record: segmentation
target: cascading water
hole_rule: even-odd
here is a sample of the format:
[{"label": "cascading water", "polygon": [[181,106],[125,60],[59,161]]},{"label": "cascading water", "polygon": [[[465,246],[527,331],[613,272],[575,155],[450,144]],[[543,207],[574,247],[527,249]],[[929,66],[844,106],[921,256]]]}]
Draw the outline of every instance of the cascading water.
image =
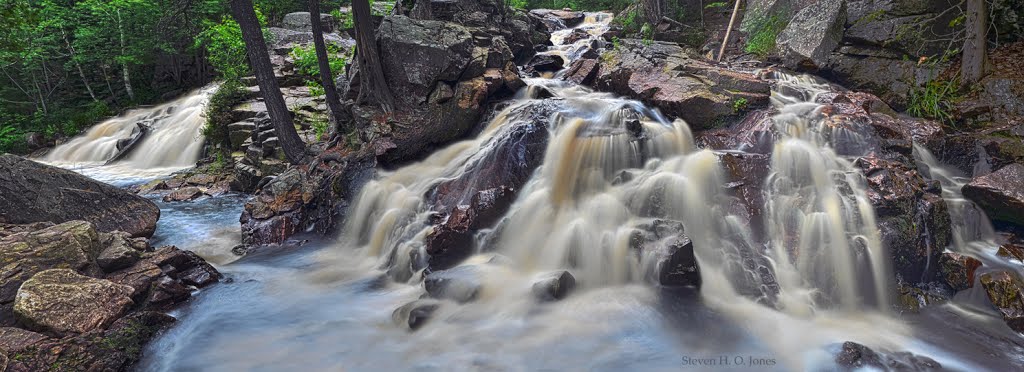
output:
[{"label": "cascading water", "polygon": [[[534,370],[679,370],[681,357],[718,358],[722,355],[772,359],[773,364],[751,367],[775,370],[820,370],[834,368],[835,344],[850,340],[882,348],[922,352],[952,369],[977,369],[937,347],[944,334],[925,341],[914,337],[920,328],[936,328],[899,319],[889,311],[892,274],[865,191],[865,179],[835,143],[856,140],[856,134],[834,125],[814,97],[827,88],[808,78],[776,74],[772,100],[778,112],[765,131],[773,134],[762,195],[760,222],[736,213],[737,197],[731,192],[724,157],[751,149],[719,152],[698,148],[685,122],[671,121],[640,103],[549,78],[534,79],[472,139],[452,144],[420,162],[387,172],[365,185],[350,209],[339,242],[326,247],[251,256],[223,268],[235,283],[212,288],[181,314],[179,325],[152,345],[144,369],[278,370],[301,365],[307,369]],[[460,265],[480,271],[481,290],[473,303],[442,302],[429,323],[412,333],[394,325],[390,311],[423,295],[419,272],[424,267],[425,243],[438,217],[434,198],[440,185],[455,181],[485,182],[481,164],[494,160],[493,154],[528,164],[530,154],[502,152],[505,144],[534,129],[544,130],[544,151],[519,188],[514,202],[494,226],[476,234],[478,252]],[[633,234],[660,221],[678,222],[692,241],[703,281],[698,298],[674,293],[663,297],[649,282],[655,258],[631,245]],[[551,270],[569,270],[578,280],[577,291],[559,302],[536,302],[530,294],[534,277]],[[557,46],[548,52],[570,59],[594,37],[566,45],[562,42],[574,29],[553,34]],[[596,36],[609,22],[610,15],[591,14],[580,28]],[[471,204],[472,196],[455,193],[450,204]]]},{"label": "cascading water", "polygon": [[[42,160],[55,165],[75,169],[103,180],[107,180],[150,174],[166,174],[174,170],[194,166],[200,155],[204,141],[201,131],[205,121],[204,112],[206,104],[216,88],[216,84],[195,91],[176,100],[150,108],[137,109],[95,125],[84,134],[74,138],[50,151]],[[130,139],[139,131],[139,124],[149,127],[148,132],[131,150],[126,157],[101,170],[96,167],[103,165],[119,152],[118,142]]]}]

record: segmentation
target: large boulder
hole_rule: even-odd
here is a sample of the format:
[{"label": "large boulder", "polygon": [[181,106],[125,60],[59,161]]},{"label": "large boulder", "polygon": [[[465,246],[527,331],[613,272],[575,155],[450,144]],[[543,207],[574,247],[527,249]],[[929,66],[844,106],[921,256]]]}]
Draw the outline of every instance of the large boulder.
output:
[{"label": "large boulder", "polygon": [[[395,101],[395,108],[388,114],[375,105],[353,105],[355,121],[378,137],[377,146],[378,158],[386,163],[398,163],[414,159],[437,147],[464,136],[479,120],[489,98],[499,94],[510,95],[523,86],[513,59],[513,54],[503,37],[496,36],[455,23],[427,20],[416,20],[402,16],[387,16],[376,34],[382,63],[382,70]],[[349,71],[346,98],[353,99],[358,98],[361,69],[356,63]]]},{"label": "large boulder", "polygon": [[14,307],[15,315],[33,330],[60,334],[73,333],[82,333],[107,326],[124,314],[134,303],[130,296],[133,291],[132,287],[116,284],[107,280],[86,277],[68,269],[50,269],[36,274],[22,285],[18,292]]},{"label": "large boulder", "polygon": [[964,196],[978,204],[990,218],[1024,227],[1024,165],[1018,164],[1012,164],[988,175],[976,178],[962,188]]},{"label": "large boulder", "polygon": [[990,302],[999,312],[1009,327],[1015,331],[1024,333],[1024,284],[1016,273],[1004,271],[998,271],[984,274],[980,277],[980,282]]},{"label": "large boulder", "polygon": [[826,64],[833,50],[838,47],[843,36],[847,15],[846,0],[820,0],[800,10],[778,37],[777,43],[787,67],[815,70]]},{"label": "large boulder", "polygon": [[[10,319],[10,310],[19,288],[34,275],[42,271],[53,268],[71,269],[81,273],[96,274],[101,271],[94,261],[100,251],[99,236],[92,224],[84,221],[72,221],[34,231],[18,233],[0,240],[0,279],[0,319]],[[0,322],[1,326],[7,322]]]},{"label": "large boulder", "polygon": [[153,236],[161,210],[151,201],[115,187],[91,179],[71,171],[38,163],[12,155],[0,155],[0,223],[12,223],[21,224],[45,221],[60,223],[73,220],[91,221],[100,232],[123,231],[135,236]]},{"label": "large boulder", "polygon": [[245,204],[240,220],[242,227],[243,242],[248,248],[285,242],[291,236],[302,231],[312,231],[322,234],[334,232],[344,218],[349,202],[355,200],[363,184],[373,177],[376,162],[372,148],[355,151],[336,147],[323,152],[311,164],[290,168],[279,176],[271,180],[259,189],[254,197]]},{"label": "large boulder", "polygon": [[493,145],[487,146],[488,151],[481,152],[469,160],[465,171],[457,177],[440,182],[427,194],[431,209],[438,213],[435,226],[425,239],[428,264],[432,269],[444,269],[453,266],[474,252],[474,234],[481,229],[493,227],[507,211],[524,185],[543,161],[549,137],[548,118],[554,111],[554,106],[549,102],[538,102],[515,109],[506,116],[515,122],[505,125],[491,140]]},{"label": "large boulder", "polygon": [[952,238],[951,220],[948,209],[937,183],[926,181],[917,170],[909,167],[903,163],[874,157],[861,157],[853,163],[866,175],[868,188],[867,193],[868,200],[875,209],[882,240],[893,258],[893,268],[896,274],[911,283],[928,282],[937,278],[940,257]]},{"label": "large boulder", "polygon": [[605,51],[599,60],[597,72],[584,66],[589,59],[576,60],[569,68],[571,73],[566,75],[566,79],[576,81],[599,89],[642,101],[649,105],[658,107],[664,114],[683,119],[694,129],[705,129],[723,126],[729,119],[739,117],[748,110],[767,106],[770,88],[767,82],[754,75],[732,70],[712,64],[697,57],[694,52],[673,43],[659,42],[648,43],[641,40],[623,39],[617,49]]}]

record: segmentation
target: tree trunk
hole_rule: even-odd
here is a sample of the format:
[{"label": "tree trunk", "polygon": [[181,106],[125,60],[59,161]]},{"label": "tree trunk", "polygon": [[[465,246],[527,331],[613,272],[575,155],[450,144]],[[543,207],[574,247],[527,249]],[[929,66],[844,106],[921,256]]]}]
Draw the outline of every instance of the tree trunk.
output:
[{"label": "tree trunk", "polygon": [[360,90],[359,97],[363,98],[367,97],[367,91],[373,96],[377,104],[381,106],[385,112],[390,113],[393,107],[393,98],[384,76],[375,38],[372,17],[368,0],[353,0],[352,5],[357,46],[356,47],[359,64]]},{"label": "tree trunk", "polygon": [[963,82],[963,86],[967,87],[976,83],[984,76],[987,59],[987,32],[988,24],[987,20],[988,14],[986,0],[967,0],[967,12],[966,29],[967,35],[963,51],[961,69]]},{"label": "tree trunk", "polygon": [[653,27],[661,20],[662,16],[662,0],[642,0],[641,5],[643,15],[647,23],[649,23]]},{"label": "tree trunk", "polygon": [[415,0],[414,6],[411,12],[410,17],[414,19],[423,20],[430,20],[433,18],[431,4],[430,0]]},{"label": "tree trunk", "polygon": [[276,79],[259,22],[256,16],[251,0],[230,0],[231,13],[240,27],[250,63],[279,141],[280,146],[289,162],[294,165],[300,163],[304,159],[305,145],[297,133]]},{"label": "tree trunk", "polygon": [[311,15],[311,23],[315,50],[317,57],[321,82],[325,95],[326,105],[328,109],[330,121],[333,127],[338,128],[340,133],[346,133],[353,129],[348,126],[350,120],[344,117],[338,92],[335,85],[323,36],[323,30],[320,18],[320,7],[319,0],[309,0],[309,11]]},{"label": "tree trunk", "polygon": [[[130,79],[129,68],[127,62],[122,62],[122,73],[126,91],[130,99],[134,100],[135,98]],[[120,44],[122,56],[126,56],[126,49],[125,34],[120,13],[120,9],[117,9],[117,16],[118,26],[120,37]]]},{"label": "tree trunk", "polygon": [[82,68],[79,62],[76,57],[76,53],[75,50],[68,40],[66,32],[62,29],[62,33],[63,39],[70,54],[71,59],[74,63],[79,74],[90,96],[94,102],[97,102],[98,100],[86,77]]}]

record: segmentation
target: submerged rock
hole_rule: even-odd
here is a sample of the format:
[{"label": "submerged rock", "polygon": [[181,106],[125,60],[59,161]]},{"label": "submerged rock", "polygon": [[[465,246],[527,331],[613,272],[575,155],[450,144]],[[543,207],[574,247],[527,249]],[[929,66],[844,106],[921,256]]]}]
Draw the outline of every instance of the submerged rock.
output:
[{"label": "submerged rock", "polygon": [[434,313],[441,305],[439,301],[427,299],[421,299],[406,304],[395,310],[392,314],[392,320],[400,326],[407,327],[411,330],[417,330],[429,321]]},{"label": "submerged rock", "polygon": [[127,232],[133,236],[150,236],[154,233],[161,211],[152,201],[70,171],[42,164],[12,155],[0,155],[0,223],[22,224],[45,221],[60,223],[73,220],[85,220],[93,223],[97,230],[107,232],[119,230]]},{"label": "submerged rock", "polygon": [[531,288],[531,292],[536,299],[543,301],[553,301],[560,300],[568,296],[572,292],[576,285],[575,278],[567,271],[559,271],[545,274],[539,280],[535,281]]},{"label": "submerged rock", "polygon": [[133,291],[131,287],[114,283],[107,280],[90,278],[66,269],[52,269],[40,272],[24,283],[19,290],[14,306],[14,311],[18,318],[34,330],[61,334],[70,333],[83,333],[99,328],[104,328],[125,313],[134,303],[130,297]]},{"label": "submerged rock", "polygon": [[435,271],[430,273],[424,279],[424,287],[427,292],[432,298],[441,299],[449,299],[461,303],[469,302],[476,299],[483,287],[482,279],[482,274],[479,268],[472,266],[459,266],[447,270]]},{"label": "submerged rock", "polygon": [[1013,164],[1004,167],[988,175],[976,178],[962,188],[964,196],[978,204],[990,218],[1024,227],[1024,165],[1018,164]]}]

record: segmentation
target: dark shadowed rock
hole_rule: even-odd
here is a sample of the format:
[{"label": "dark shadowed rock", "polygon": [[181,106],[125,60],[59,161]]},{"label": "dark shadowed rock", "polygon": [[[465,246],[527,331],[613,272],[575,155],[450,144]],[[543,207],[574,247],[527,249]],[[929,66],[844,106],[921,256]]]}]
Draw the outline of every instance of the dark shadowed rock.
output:
[{"label": "dark shadowed rock", "polygon": [[883,242],[889,249],[894,261],[894,272],[910,283],[927,282],[937,277],[939,258],[952,237],[951,222],[947,206],[940,194],[940,188],[934,187],[920,175],[918,171],[900,162],[873,157],[863,157],[856,160],[854,165],[861,169],[867,179],[868,188],[867,192],[868,200],[876,210],[878,226],[881,232]]},{"label": "dark shadowed rock", "polygon": [[411,302],[400,307],[392,313],[392,319],[398,326],[406,327],[410,330],[417,330],[429,321],[434,312],[442,305],[439,301],[430,299],[422,299]]},{"label": "dark shadowed rock", "polygon": [[556,72],[562,69],[564,62],[563,58],[557,55],[541,54],[537,54],[526,66],[527,71],[544,72]]},{"label": "dark shadowed rock", "polygon": [[1004,271],[983,274],[979,280],[986,293],[990,302],[998,310],[1009,327],[1018,332],[1024,332],[1024,291],[1024,283],[1019,279],[1015,273]]},{"label": "dark shadowed rock", "polygon": [[988,175],[976,178],[962,188],[964,196],[978,204],[990,218],[1015,224],[1019,226],[1024,226],[1024,165],[1018,164],[1012,164]]},{"label": "dark shadowed rock", "polygon": [[940,272],[946,284],[947,284],[956,291],[961,291],[973,287],[976,272],[978,268],[982,266],[982,262],[972,257],[952,252],[944,252],[939,260]]},{"label": "dark shadowed rock", "polygon": [[130,297],[134,289],[130,287],[113,283],[107,280],[90,278],[66,269],[52,269],[40,272],[24,283],[19,290],[14,306],[14,311],[19,320],[34,330],[61,334],[70,333],[81,333],[100,328],[104,328],[125,313],[134,303]]},{"label": "dark shadowed rock", "polygon": [[648,224],[640,225],[634,232],[630,239],[630,246],[639,253],[641,263],[647,279],[656,284],[667,287],[691,287],[700,288],[702,281],[700,269],[696,260],[691,239],[683,233],[683,226],[681,222],[664,220],[655,220]]},{"label": "dark shadowed rock", "polygon": [[0,155],[0,223],[12,223],[21,224],[45,221],[59,223],[74,220],[84,220],[94,223],[97,230],[106,232],[118,230],[127,232],[134,236],[152,236],[161,212],[153,202],[110,185],[104,184],[70,171],[38,163],[12,155]]},{"label": "dark shadowed rock", "polygon": [[469,302],[476,299],[483,286],[480,268],[473,266],[459,266],[447,270],[435,271],[427,275],[424,280],[424,287],[429,295],[433,298],[440,299],[449,299],[461,303]]},{"label": "dark shadowed rock", "polygon": [[568,296],[575,287],[576,283],[575,278],[567,271],[558,271],[550,273],[543,274],[540,279],[536,280],[531,288],[531,292],[536,299],[543,301],[553,301],[560,300]]},{"label": "dark shadowed rock", "polygon": [[[296,12],[285,14],[282,21],[282,26],[287,29],[294,31],[307,32],[312,32],[311,16],[309,12]],[[335,22],[333,16],[326,14],[320,14],[319,16],[324,32],[332,32]]]},{"label": "dark shadowed rock", "polygon": [[547,21],[554,25],[558,25],[562,28],[569,28],[577,26],[584,21],[586,15],[582,12],[565,10],[539,9],[530,10],[530,14],[541,18]]}]

